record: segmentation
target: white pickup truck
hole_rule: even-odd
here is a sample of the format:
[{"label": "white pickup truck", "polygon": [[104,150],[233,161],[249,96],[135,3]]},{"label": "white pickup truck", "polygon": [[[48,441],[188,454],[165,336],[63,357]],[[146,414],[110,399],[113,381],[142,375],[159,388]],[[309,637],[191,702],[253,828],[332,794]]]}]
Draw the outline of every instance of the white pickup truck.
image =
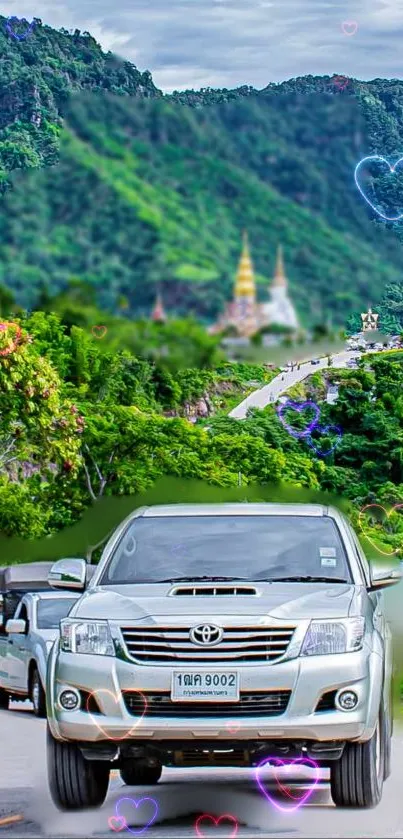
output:
[{"label": "white pickup truck", "polygon": [[46,707],[45,692],[47,656],[55,640],[59,635],[59,621],[66,617],[79,595],[74,593],[56,592],[50,590],[25,594],[18,604],[14,616],[7,619],[0,631],[0,708],[7,709],[10,698],[24,701],[28,699],[32,700],[35,716],[46,717]]}]

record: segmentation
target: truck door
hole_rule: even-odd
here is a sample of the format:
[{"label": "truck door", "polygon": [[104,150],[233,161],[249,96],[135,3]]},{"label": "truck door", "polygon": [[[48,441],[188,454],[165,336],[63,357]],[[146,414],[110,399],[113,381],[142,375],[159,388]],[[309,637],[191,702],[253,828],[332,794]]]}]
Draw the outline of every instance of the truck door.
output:
[{"label": "truck door", "polygon": [[7,645],[6,668],[7,674],[6,679],[8,688],[13,689],[20,693],[28,693],[27,665],[29,640],[28,636],[30,627],[30,617],[25,599],[23,599],[17,608],[13,618],[18,619],[23,619],[26,623],[26,629],[25,634],[13,633],[7,634],[8,641]]}]

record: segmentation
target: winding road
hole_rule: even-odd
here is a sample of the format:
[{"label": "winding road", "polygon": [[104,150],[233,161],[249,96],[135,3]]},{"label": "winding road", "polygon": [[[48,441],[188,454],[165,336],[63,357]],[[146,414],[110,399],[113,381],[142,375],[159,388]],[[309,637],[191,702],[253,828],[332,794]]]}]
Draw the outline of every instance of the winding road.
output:
[{"label": "winding road", "polygon": [[[0,711],[1,753],[0,790],[0,836],[12,839],[19,837],[112,837],[116,835],[107,823],[115,813],[116,804],[123,796],[137,800],[149,796],[158,803],[158,816],[153,825],[145,829],[141,814],[130,803],[120,807],[131,828],[121,832],[123,837],[143,836],[149,839],[197,839],[198,835],[212,839],[225,839],[236,835],[238,839],[279,839],[306,839],[316,837],[356,839],[360,837],[403,837],[403,798],[401,792],[401,768],[403,764],[403,728],[395,721],[392,758],[392,775],[385,784],[381,803],[373,810],[337,810],[331,802],[326,770],[322,770],[320,779],[311,796],[300,809],[293,813],[278,812],[265,798],[256,786],[253,769],[203,768],[164,769],[161,781],[156,786],[128,787],[123,785],[118,772],[113,772],[106,802],[99,810],[76,813],[61,813],[56,810],[49,796],[46,774],[46,722],[34,717],[29,703],[12,703],[9,711]],[[239,826],[235,833],[234,823],[222,822],[218,827],[203,825],[197,834],[194,823],[201,814],[212,814],[217,818],[225,813],[233,815]],[[306,790],[308,778],[298,777],[282,779],[282,784],[288,784],[294,799],[302,797],[302,790]],[[268,788],[276,795],[273,784],[268,783]]]},{"label": "winding road", "polygon": [[[298,362],[300,369],[298,370],[296,365],[293,371],[288,371],[278,375],[268,384],[252,393],[238,405],[229,413],[229,417],[237,419],[245,419],[249,408],[263,408],[271,402],[274,402],[291,387],[316,372],[324,369],[328,369],[328,361],[327,356],[320,359],[320,363],[316,365],[312,365],[310,360],[302,362]],[[345,350],[331,356],[332,362],[330,366],[335,369],[346,367],[348,361],[354,358],[358,359],[362,354],[356,351]]]}]

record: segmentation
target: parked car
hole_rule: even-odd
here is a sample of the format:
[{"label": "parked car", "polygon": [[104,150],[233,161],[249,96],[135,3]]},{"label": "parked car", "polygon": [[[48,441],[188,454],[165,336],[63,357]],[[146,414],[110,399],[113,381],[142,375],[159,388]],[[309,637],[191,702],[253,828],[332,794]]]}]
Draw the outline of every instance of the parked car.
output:
[{"label": "parked car", "polygon": [[48,581],[48,574],[54,562],[35,562],[8,566],[0,568],[0,635],[5,631],[4,627],[7,619],[13,616],[18,605],[23,595],[29,591],[37,591],[50,590],[50,585]]},{"label": "parked car", "polygon": [[311,362],[312,365],[316,365],[320,364],[320,359],[312,359]]},{"label": "parked car", "polygon": [[25,594],[18,605],[14,618],[8,619],[5,628],[5,634],[0,635],[0,708],[7,708],[10,698],[24,701],[29,698],[32,702],[35,716],[46,717],[45,687],[46,683],[46,668],[48,652],[59,634],[59,624],[61,619],[67,615],[80,594],[50,591]]},{"label": "parked car", "polygon": [[[49,786],[54,803],[62,810],[101,806],[106,797],[111,768],[119,768],[125,784],[156,784],[164,766],[224,765],[255,766],[267,755],[294,759],[305,756],[330,769],[331,794],[336,806],[372,807],[381,800],[383,781],[389,776],[392,721],[391,688],[392,655],[391,634],[384,616],[382,589],[401,580],[399,568],[371,569],[347,519],[336,509],[315,504],[234,504],[166,505],[139,509],[120,524],[106,546],[89,587],[60,625],[60,640],[50,651],[47,673],[47,750]],[[85,584],[85,560],[59,560],[48,576],[54,586],[82,590]]]}]

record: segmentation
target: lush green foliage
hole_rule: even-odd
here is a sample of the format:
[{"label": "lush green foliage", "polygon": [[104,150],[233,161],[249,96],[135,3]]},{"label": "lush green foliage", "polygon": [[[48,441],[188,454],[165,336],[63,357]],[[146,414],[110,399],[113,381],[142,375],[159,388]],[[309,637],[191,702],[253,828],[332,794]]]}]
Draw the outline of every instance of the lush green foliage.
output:
[{"label": "lush green foliage", "polygon": [[[137,317],[149,314],[157,288],[162,286],[167,307],[179,315],[195,312],[204,322],[215,318],[231,294],[242,229],[249,231],[261,298],[266,298],[278,242],[284,243],[292,294],[305,325],[325,320],[330,310],[336,324],[344,324],[346,313],[378,301],[384,285],[399,280],[400,254],[396,233],[380,223],[375,229],[367,208],[355,188],[352,177],[357,159],[375,149],[391,151],[400,144],[400,82],[351,83],[342,94],[329,78],[306,77],[256,91],[247,86],[231,91],[189,91],[164,97],[154,86],[149,73],[141,73],[131,64],[104,53],[88,33],[56,31],[38,22],[27,41],[16,42],[0,26],[2,110],[0,161],[4,179],[12,169],[31,170],[13,174],[13,188],[1,204],[0,282],[13,290],[19,303],[31,309],[45,291],[53,297],[77,277],[93,286],[100,306],[117,314],[125,297],[126,314]],[[67,122],[59,167],[56,163],[62,115]],[[91,93],[71,97],[71,93],[90,89]]]},{"label": "lush green foliage", "polygon": [[[0,461],[0,529],[6,534],[37,538],[74,524],[94,502],[103,497],[134,496],[151,489],[163,476],[197,480],[224,488],[252,486],[290,487],[332,493],[351,501],[353,522],[360,528],[359,509],[368,503],[384,503],[387,509],[403,500],[403,353],[367,357],[358,370],[314,372],[305,384],[299,386],[299,397],[310,397],[321,404],[321,425],[338,425],[344,432],[340,443],[329,457],[317,457],[304,438],[296,439],[285,430],[272,405],[261,411],[253,410],[245,421],[232,420],[224,412],[233,398],[237,402],[258,385],[270,381],[276,372],[264,366],[223,362],[202,368],[169,369],[165,359],[139,358],[127,349],[111,350],[79,326],[63,327],[57,314],[36,312],[14,319],[22,328],[22,340],[10,355],[0,355],[0,412],[1,418]],[[373,517],[364,523],[376,544],[388,552],[400,550],[403,527],[400,514],[394,514],[388,523],[390,532]],[[209,405],[209,417],[192,424],[186,417],[188,408],[201,400]],[[339,381],[339,399],[333,406],[323,402],[326,381]],[[0,350],[8,345],[14,327],[0,333]],[[174,335],[165,338],[168,351]]]}]

